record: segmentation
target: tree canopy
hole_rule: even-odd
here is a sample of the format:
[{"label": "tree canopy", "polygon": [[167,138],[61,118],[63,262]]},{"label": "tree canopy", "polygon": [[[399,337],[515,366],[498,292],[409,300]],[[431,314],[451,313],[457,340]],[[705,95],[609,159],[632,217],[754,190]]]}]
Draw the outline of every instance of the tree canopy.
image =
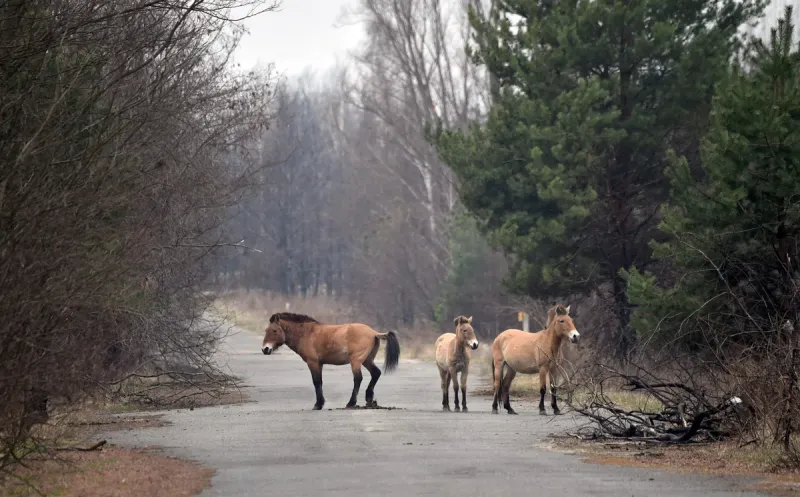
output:
[{"label": "tree canopy", "polygon": [[663,172],[667,162],[666,148],[673,148],[691,163],[697,161],[699,140],[706,128],[714,86],[725,73],[738,46],[736,30],[760,10],[759,2],[692,0],[566,1],[502,0],[486,16],[470,13],[474,33],[473,62],[485,65],[495,82],[488,119],[465,130],[434,129],[430,136],[441,157],[460,179],[460,197],[466,207],[479,218],[492,243],[512,256],[512,271],[507,283],[514,292],[550,299],[592,291],[607,296],[617,319],[618,348],[624,352],[632,342],[627,286],[620,270],[648,267],[652,260],[648,242],[657,236],[657,214],[669,191]]},{"label": "tree canopy", "polygon": [[667,170],[671,188],[670,203],[665,207],[660,229],[670,236],[668,241],[654,244],[654,256],[667,261],[678,276],[674,284],[665,284],[653,274],[632,270],[630,276],[631,300],[640,307],[634,313],[634,325],[642,334],[683,337],[683,343],[698,342],[700,332],[706,341],[712,329],[714,340],[754,341],[757,334],[773,332],[782,328],[787,319],[796,323],[797,291],[797,243],[800,236],[800,205],[797,200],[800,177],[800,61],[792,35],[791,8],[787,8],[786,16],[773,31],[769,42],[755,41],[751,56],[720,85],[714,102],[711,128],[703,143],[701,175],[694,174],[686,158],[674,155]]}]

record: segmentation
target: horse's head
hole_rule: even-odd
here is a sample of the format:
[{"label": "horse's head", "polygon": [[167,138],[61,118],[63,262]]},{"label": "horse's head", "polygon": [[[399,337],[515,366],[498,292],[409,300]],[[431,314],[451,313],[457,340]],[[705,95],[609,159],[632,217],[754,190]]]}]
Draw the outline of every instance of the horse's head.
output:
[{"label": "horse's head", "polygon": [[277,315],[273,315],[270,319],[269,323],[266,328],[261,350],[266,355],[270,355],[275,350],[285,343],[286,338],[285,333],[280,324],[280,319]]},{"label": "horse's head", "polygon": [[478,347],[479,343],[477,339],[472,326],[471,325],[472,319],[471,315],[469,318],[463,316],[459,316],[454,319],[454,323],[456,327],[456,335],[458,340],[463,343],[466,343],[471,349],[476,350]]},{"label": "horse's head", "polygon": [[580,335],[576,328],[572,319],[569,315],[570,306],[564,306],[561,304],[557,304],[554,308],[554,312],[549,324],[553,327],[554,333],[570,340],[570,342],[575,343],[579,342]]}]

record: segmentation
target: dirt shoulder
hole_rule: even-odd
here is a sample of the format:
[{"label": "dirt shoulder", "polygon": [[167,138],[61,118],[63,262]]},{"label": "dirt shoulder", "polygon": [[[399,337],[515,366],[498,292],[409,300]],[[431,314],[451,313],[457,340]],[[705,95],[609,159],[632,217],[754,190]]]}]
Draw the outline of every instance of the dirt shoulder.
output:
[{"label": "dirt shoulder", "polygon": [[214,471],[194,462],[181,460],[160,454],[151,450],[133,449],[105,445],[101,450],[86,452],[58,452],[45,455],[32,456],[26,460],[26,468],[19,468],[13,476],[0,481],[2,495],[14,496],[107,497],[136,497],[144,495],[154,497],[193,496],[209,486]]},{"label": "dirt shoulder", "polygon": [[[101,434],[122,430],[128,431],[169,425],[162,412],[137,404],[111,403],[92,403],[77,411],[53,415],[48,425],[37,428],[38,444],[27,448],[30,454],[8,474],[0,474],[0,496],[119,497],[149,496],[154,497],[193,496],[210,486],[214,470],[192,461],[179,459],[162,454],[158,448],[140,449],[105,444]],[[232,390],[219,394],[205,394],[201,392],[180,392],[171,409],[191,409],[224,404],[236,404],[249,401],[247,394],[240,390]]]},{"label": "dirt shoulder", "polygon": [[639,442],[601,441],[585,441],[567,436],[559,436],[550,439],[542,444],[547,449],[577,454],[587,463],[649,468],[681,473],[748,477],[754,479],[741,490],[759,491],[781,496],[800,497],[800,472],[795,469],[787,469],[781,463],[777,451],[753,445],[742,446],[736,442],[725,442],[705,444],[679,445],[652,445]]}]

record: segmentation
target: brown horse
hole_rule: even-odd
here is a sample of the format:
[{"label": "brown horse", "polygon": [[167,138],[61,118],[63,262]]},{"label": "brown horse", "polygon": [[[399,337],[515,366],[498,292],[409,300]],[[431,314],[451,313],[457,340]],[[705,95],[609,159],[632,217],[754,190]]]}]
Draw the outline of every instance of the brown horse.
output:
[{"label": "brown horse", "polygon": [[435,341],[435,356],[441,379],[441,386],[443,394],[442,406],[444,411],[450,411],[448,393],[450,382],[452,378],[455,403],[455,411],[460,411],[457,374],[461,373],[461,387],[463,411],[467,413],[466,392],[466,387],[469,370],[470,354],[468,347],[474,350],[478,348],[478,341],[471,325],[472,317],[459,316],[454,319],[455,333],[444,333]]},{"label": "brown horse", "polygon": [[353,373],[354,385],[351,397],[346,407],[354,409],[362,378],[362,364],[371,373],[371,379],[366,390],[366,403],[368,407],[378,407],[374,397],[374,387],[381,375],[381,370],[373,363],[380,346],[380,340],[387,340],[384,367],[384,372],[388,373],[394,370],[399,362],[400,350],[399,342],[394,332],[378,333],[367,325],[356,323],[333,325],[323,324],[308,316],[290,313],[277,313],[270,317],[262,345],[262,354],[269,355],[284,343],[305,361],[311,373],[316,395],[314,410],[321,410],[325,402],[322,391],[322,368],[324,364],[337,365],[350,364]]},{"label": "brown horse", "polygon": [[[546,415],[544,403],[546,391],[547,379],[558,373],[559,363],[563,355],[562,347],[567,339],[576,344],[580,336],[569,314],[570,307],[559,304],[549,314],[547,328],[537,333],[529,333],[521,330],[509,329],[498,335],[492,345],[494,392],[492,411],[495,415],[498,411],[498,402],[502,400],[504,407],[509,414],[517,414],[510,406],[510,387],[516,374],[539,374],[540,390],[540,399],[539,410],[541,415]],[[554,414],[560,414],[557,403],[555,383],[551,381],[552,406]],[[505,366],[509,370],[504,378],[503,373]]]}]

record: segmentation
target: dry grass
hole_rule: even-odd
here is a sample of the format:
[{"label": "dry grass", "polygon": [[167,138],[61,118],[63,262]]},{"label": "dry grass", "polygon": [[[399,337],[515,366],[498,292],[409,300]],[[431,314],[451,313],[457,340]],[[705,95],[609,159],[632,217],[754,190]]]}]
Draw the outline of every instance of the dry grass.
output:
[{"label": "dry grass", "polygon": [[751,445],[743,446],[733,441],[709,444],[675,445],[652,445],[639,442],[624,442],[580,441],[573,438],[556,438],[547,444],[549,448],[568,452],[581,454],[587,463],[621,465],[631,467],[652,468],[684,473],[755,477],[760,480],[743,490],[755,490],[782,496],[800,496],[800,473],[795,469],[788,469],[783,460],[779,449],[775,447]]},{"label": "dry grass", "polygon": [[324,295],[301,297],[303,296],[285,296],[269,292],[257,291],[237,290],[219,294],[214,307],[221,316],[229,319],[238,327],[255,332],[263,331],[270,316],[277,312],[292,312],[309,315],[322,322],[344,322],[360,320],[364,314],[350,304],[343,303]]},{"label": "dry grass", "polygon": [[[219,295],[213,307],[218,315],[230,321],[239,328],[256,333],[262,333],[270,316],[277,312],[294,312],[309,315],[321,322],[331,323],[360,322],[370,323],[374,319],[353,306],[322,295],[305,297],[295,296],[288,297],[267,292],[238,290]],[[411,328],[396,328],[401,344],[401,359],[411,359],[425,361],[434,361],[434,343],[440,332],[435,324],[422,325]],[[383,362],[383,347],[375,361]]]},{"label": "dry grass", "polygon": [[[662,403],[648,393],[642,392],[635,392],[619,389],[612,390],[606,389],[603,393],[604,399],[613,403],[624,410],[657,411],[663,408]],[[476,395],[493,396],[492,385],[491,357],[488,345],[483,344],[474,357],[470,369],[480,375],[484,383],[484,387],[476,391]],[[519,399],[532,400],[538,401],[540,396],[539,374],[527,375],[518,373],[513,382],[511,388],[511,396]],[[571,403],[576,406],[582,406],[590,403],[597,393],[586,388],[580,387],[573,387]],[[566,389],[562,387],[559,391],[560,398],[566,393]]]},{"label": "dry grass", "polygon": [[89,452],[59,452],[56,458],[53,454],[31,457],[27,462],[27,467],[19,469],[14,476],[0,477],[0,492],[6,496],[113,497],[160,497],[193,496],[209,486],[213,471],[198,464],[169,457],[148,451],[107,446],[101,450]]}]

